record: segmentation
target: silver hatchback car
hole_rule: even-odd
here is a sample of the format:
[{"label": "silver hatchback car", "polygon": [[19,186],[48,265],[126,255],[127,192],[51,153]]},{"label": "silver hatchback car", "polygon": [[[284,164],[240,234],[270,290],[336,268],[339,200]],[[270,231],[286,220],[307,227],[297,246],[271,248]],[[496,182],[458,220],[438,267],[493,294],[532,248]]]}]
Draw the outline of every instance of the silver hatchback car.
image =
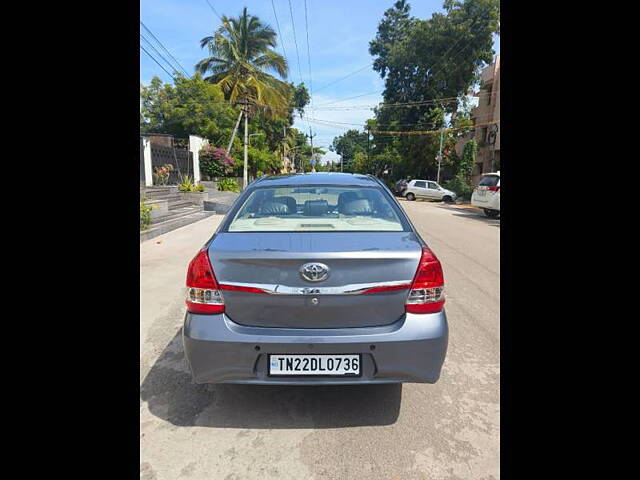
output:
[{"label": "silver hatchback car", "polygon": [[397,383],[404,382],[435,383],[439,378],[448,343],[448,327],[444,307],[444,279],[440,262],[422,240],[387,187],[373,176],[336,173],[314,173],[259,178],[244,190],[215,233],[189,264],[187,276],[187,309],[183,331],[185,354],[196,383],[282,384],[308,385]]}]

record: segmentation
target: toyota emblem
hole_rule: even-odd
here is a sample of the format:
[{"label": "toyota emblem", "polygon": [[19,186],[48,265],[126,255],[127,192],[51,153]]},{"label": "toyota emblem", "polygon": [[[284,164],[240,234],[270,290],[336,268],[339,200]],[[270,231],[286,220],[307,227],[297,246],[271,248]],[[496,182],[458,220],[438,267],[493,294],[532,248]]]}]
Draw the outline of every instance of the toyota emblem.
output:
[{"label": "toyota emblem", "polygon": [[301,276],[306,280],[312,282],[317,282],[325,280],[329,275],[329,268],[326,264],[311,262],[313,263],[307,263],[301,266],[300,271]]}]

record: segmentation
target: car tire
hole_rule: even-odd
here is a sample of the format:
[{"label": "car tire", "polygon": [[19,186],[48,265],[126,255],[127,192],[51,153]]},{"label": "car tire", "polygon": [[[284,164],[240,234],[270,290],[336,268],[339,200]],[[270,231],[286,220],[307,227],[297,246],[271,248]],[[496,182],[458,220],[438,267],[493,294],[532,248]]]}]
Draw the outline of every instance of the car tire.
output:
[{"label": "car tire", "polygon": [[484,212],[487,217],[492,218],[496,218],[500,213],[499,211],[487,209],[484,209]]},{"label": "car tire", "polygon": [[411,192],[406,195],[406,199],[410,201],[414,201],[415,199],[415,195]]},{"label": "car tire", "polygon": [[452,196],[446,195],[441,200],[445,203],[452,203],[453,201],[451,197]]}]

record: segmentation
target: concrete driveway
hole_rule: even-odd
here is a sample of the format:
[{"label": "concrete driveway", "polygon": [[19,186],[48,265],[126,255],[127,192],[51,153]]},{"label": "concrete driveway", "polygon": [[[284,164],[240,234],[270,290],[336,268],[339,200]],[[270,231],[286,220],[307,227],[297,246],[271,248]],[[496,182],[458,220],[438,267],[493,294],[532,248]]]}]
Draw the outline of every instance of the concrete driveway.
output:
[{"label": "concrete driveway", "polygon": [[411,479],[499,479],[499,340],[499,220],[486,219],[480,211],[437,203],[400,201],[418,230],[443,262],[447,289],[447,313],[450,324],[449,350],[440,382],[434,385],[413,384],[347,387],[203,386],[193,384],[182,351],[180,331],[184,313],[183,288],[187,264],[220,223],[221,215],[209,218],[140,244],[141,320],[140,324],[141,384],[140,427],[141,478],[146,479],[342,479],[400,480]]}]

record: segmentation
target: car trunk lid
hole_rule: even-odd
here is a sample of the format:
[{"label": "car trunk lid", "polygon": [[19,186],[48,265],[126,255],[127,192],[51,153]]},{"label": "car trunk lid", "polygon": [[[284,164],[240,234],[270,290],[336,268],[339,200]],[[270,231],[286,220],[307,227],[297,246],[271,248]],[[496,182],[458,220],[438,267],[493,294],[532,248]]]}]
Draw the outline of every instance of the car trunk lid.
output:
[{"label": "car trunk lid", "polygon": [[[341,328],[385,325],[393,323],[402,317],[409,287],[414,277],[421,253],[421,242],[413,232],[312,232],[274,233],[218,233],[209,246],[209,255],[214,271],[223,291],[226,315],[235,323],[254,326],[293,328]],[[302,266],[309,263],[320,263],[330,270],[326,279],[315,282],[305,279],[300,271]]]}]

